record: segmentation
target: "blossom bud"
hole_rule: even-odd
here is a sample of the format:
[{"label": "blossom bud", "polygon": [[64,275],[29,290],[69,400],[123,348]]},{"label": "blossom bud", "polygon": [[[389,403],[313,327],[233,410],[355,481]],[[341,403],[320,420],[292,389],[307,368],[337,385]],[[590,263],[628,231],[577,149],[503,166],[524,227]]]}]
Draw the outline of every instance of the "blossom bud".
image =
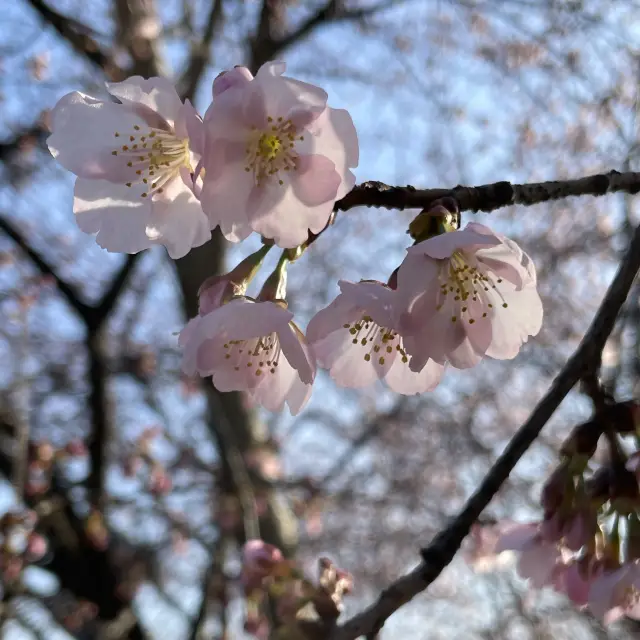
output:
[{"label": "blossom bud", "polygon": [[257,251],[245,258],[232,270],[226,274],[211,276],[204,281],[198,290],[199,302],[199,315],[206,315],[226,302],[234,296],[244,295],[249,284],[257,273],[265,257],[273,245],[265,244]]},{"label": "blossom bud", "polygon": [[262,301],[268,301],[285,300],[286,296],[287,273],[286,271],[289,260],[288,251],[284,251],[275,269],[267,279],[264,284],[258,296],[257,300]]},{"label": "blossom bud", "polygon": [[29,536],[26,552],[28,561],[35,562],[41,559],[47,553],[48,545],[44,537],[36,533],[34,533]]},{"label": "blossom bud", "polygon": [[422,241],[434,236],[451,231],[456,230],[459,226],[459,211],[457,203],[455,199],[450,197],[444,197],[433,202],[429,208],[422,210],[410,224],[408,234],[417,242]]},{"label": "blossom bud", "polygon": [[242,581],[246,588],[254,588],[260,585],[263,579],[267,577],[280,563],[284,562],[284,557],[280,549],[259,539],[251,539],[246,542],[242,551],[242,561],[243,565],[242,574]]},{"label": "blossom bud", "polygon": [[159,496],[168,494],[172,488],[172,480],[168,473],[161,467],[156,466],[151,472],[149,484],[149,491],[154,495]]},{"label": "blossom bud", "polygon": [[65,446],[65,450],[68,455],[79,457],[83,457],[88,455],[88,451],[85,444],[82,440],[76,439],[71,441]]}]

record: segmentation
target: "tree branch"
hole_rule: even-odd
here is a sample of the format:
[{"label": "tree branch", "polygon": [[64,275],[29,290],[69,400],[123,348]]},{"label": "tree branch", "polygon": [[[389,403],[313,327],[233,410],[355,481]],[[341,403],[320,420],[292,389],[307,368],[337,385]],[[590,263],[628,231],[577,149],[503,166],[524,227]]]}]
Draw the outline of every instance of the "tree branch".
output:
[{"label": "tree branch", "polygon": [[111,56],[102,50],[96,40],[90,36],[90,29],[74,20],[59,13],[41,0],[27,0],[33,9],[67,41],[75,50],[94,64],[104,70],[107,76],[113,80],[122,79],[123,71],[112,61]]},{"label": "tree branch", "polygon": [[194,97],[203,73],[210,60],[211,48],[211,44],[218,27],[221,23],[223,17],[222,6],[222,0],[211,0],[211,4],[210,11],[205,29],[201,39],[194,45],[191,52],[188,66],[178,84],[179,88],[179,92],[183,100],[188,99],[193,102]]},{"label": "tree branch", "polygon": [[374,604],[334,630],[330,640],[354,640],[361,636],[376,633],[393,613],[430,585],[450,563],[474,523],[502,486],[517,463],[534,441],[567,394],[582,377],[592,371],[600,360],[602,350],[614,327],[616,319],[625,301],[640,267],[640,225],[635,233],[616,274],[590,326],[578,348],[555,379],[550,389],[512,439],[508,446],[489,471],[480,485],[448,527],[439,533],[428,547],[421,550],[423,561],[419,566],[384,590]]},{"label": "tree branch", "polygon": [[295,31],[277,40],[273,44],[274,49],[273,53],[279,53],[312,33],[316,28],[324,23],[343,21],[350,21],[359,20],[374,14],[382,10],[390,7],[394,4],[393,0],[382,2],[370,7],[354,9],[345,9],[338,0],[329,0],[326,5],[315,14],[302,23]]},{"label": "tree branch", "polygon": [[615,170],[604,174],[599,174],[571,180],[523,184],[515,184],[505,181],[485,185],[470,187],[459,185],[451,189],[417,189],[412,186],[400,187],[387,185],[381,182],[369,181],[356,186],[343,198],[335,203],[334,211],[346,211],[357,206],[382,207],[390,209],[429,208],[434,201],[444,197],[452,197],[457,201],[460,211],[489,212],[511,205],[529,206],[549,201],[584,195],[601,196],[609,193],[620,192],[634,194],[640,192],[640,172],[631,172],[621,173]]},{"label": "tree branch", "polygon": [[75,289],[62,278],[51,264],[50,264],[37,252],[31,247],[24,237],[18,230],[6,217],[0,216],[0,230],[10,237],[27,255],[37,268],[43,275],[52,277],[55,281],[58,289],[68,303],[80,317],[84,319],[89,317],[93,312],[92,307],[81,301]]},{"label": "tree branch", "polygon": [[321,25],[339,21],[356,20],[364,18],[393,5],[395,0],[386,0],[370,7],[355,9],[345,9],[339,0],[329,0],[319,9],[292,32],[279,38],[273,37],[273,12],[271,0],[263,0],[263,4],[256,34],[251,43],[251,55],[249,67],[253,73],[265,62],[274,58],[288,48],[308,36]]},{"label": "tree branch", "polygon": [[96,324],[90,328],[97,331],[106,320],[113,309],[130,276],[142,253],[127,255],[124,263],[111,282],[108,288],[95,308]]}]

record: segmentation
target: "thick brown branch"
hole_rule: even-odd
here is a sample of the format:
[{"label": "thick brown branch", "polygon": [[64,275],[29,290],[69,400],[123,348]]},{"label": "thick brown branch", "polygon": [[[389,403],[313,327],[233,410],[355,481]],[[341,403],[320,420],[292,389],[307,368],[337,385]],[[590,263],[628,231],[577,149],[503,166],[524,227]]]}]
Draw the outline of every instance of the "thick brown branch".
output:
[{"label": "thick brown branch", "polygon": [[571,180],[523,184],[514,184],[504,181],[486,185],[470,187],[460,185],[450,189],[417,189],[412,186],[401,187],[391,186],[375,181],[369,181],[355,187],[342,199],[333,206],[336,211],[345,211],[358,206],[381,207],[390,209],[429,208],[434,201],[444,197],[452,197],[457,201],[460,211],[489,212],[511,205],[519,205],[528,206],[554,200],[558,200],[573,196],[601,196],[608,193],[623,192],[634,194],[640,192],[640,172],[625,172],[611,171],[605,174],[599,174]]},{"label": "thick brown branch", "polygon": [[354,640],[361,636],[377,632],[391,615],[403,605],[428,587],[451,561],[474,523],[502,486],[519,460],[535,440],[567,394],[580,379],[593,370],[600,360],[602,350],[610,334],[640,267],[640,229],[639,225],[616,274],[588,330],[578,348],[555,379],[550,389],[512,439],[508,446],[489,471],[481,484],[452,523],[438,534],[430,545],[421,551],[423,561],[418,567],[383,591],[374,604],[337,628],[331,636],[331,640]]}]

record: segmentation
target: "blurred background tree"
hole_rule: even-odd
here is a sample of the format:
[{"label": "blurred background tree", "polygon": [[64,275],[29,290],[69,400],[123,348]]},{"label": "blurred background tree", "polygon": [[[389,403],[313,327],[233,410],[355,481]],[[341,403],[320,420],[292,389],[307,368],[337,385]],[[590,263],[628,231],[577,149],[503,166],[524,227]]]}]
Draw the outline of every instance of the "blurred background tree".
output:
[{"label": "blurred background tree", "polygon": [[[175,334],[197,310],[197,290],[204,279],[231,266],[248,251],[227,246],[220,234],[174,263],[161,248],[126,257],[107,253],[75,228],[71,211],[71,177],[53,162],[46,148],[48,109],[70,90],[93,91],[131,75],[165,75],[202,110],[209,103],[212,80],[221,70],[244,63],[255,72],[267,60],[286,59],[290,75],[324,86],[333,106],[348,108],[362,142],[358,178],[427,187],[569,178],[610,170],[638,170],[639,3],[551,0],[16,0],[2,4],[0,33],[0,467],[5,479],[0,497],[5,511],[27,506],[36,511],[39,521],[4,522],[4,555],[12,545],[30,544],[29,567],[5,561],[4,574],[23,571],[24,591],[3,590],[3,638],[243,638],[242,597],[238,582],[240,544],[257,532],[315,573],[318,554],[326,553],[356,578],[345,616],[359,610],[387,584],[416,563],[416,548],[427,543],[458,509],[575,348],[600,301],[639,216],[637,200],[624,195],[575,199],[475,216],[517,239],[537,263],[545,311],[544,329],[513,362],[484,362],[472,371],[451,371],[437,390],[421,397],[398,397],[379,387],[358,392],[339,390],[321,376],[308,408],[295,419],[248,410],[240,394],[218,394],[208,383],[182,377]],[[456,559],[427,592],[396,614],[379,634],[381,638],[555,638],[636,637],[629,620],[607,630],[551,593],[529,595],[507,565],[481,574]],[[359,208],[344,214],[290,271],[289,301],[303,322],[336,295],[338,279],[387,278],[403,257],[411,213]],[[571,425],[589,415],[589,400],[573,392],[494,502],[488,517],[534,518],[541,483]],[[640,381],[640,312],[637,285],[603,354],[606,380],[620,397],[637,397]],[[7,534],[18,527],[26,540]]]}]

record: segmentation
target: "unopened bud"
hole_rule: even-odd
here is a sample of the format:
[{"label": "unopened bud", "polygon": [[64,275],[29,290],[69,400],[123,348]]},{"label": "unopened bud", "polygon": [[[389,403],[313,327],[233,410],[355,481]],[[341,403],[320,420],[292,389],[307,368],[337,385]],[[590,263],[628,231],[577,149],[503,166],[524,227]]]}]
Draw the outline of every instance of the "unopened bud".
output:
[{"label": "unopened bud", "polygon": [[265,257],[273,245],[267,244],[262,246],[259,250],[248,256],[227,274],[211,276],[204,281],[198,290],[199,302],[199,315],[205,315],[215,310],[235,296],[244,295],[250,283],[257,273]]}]

